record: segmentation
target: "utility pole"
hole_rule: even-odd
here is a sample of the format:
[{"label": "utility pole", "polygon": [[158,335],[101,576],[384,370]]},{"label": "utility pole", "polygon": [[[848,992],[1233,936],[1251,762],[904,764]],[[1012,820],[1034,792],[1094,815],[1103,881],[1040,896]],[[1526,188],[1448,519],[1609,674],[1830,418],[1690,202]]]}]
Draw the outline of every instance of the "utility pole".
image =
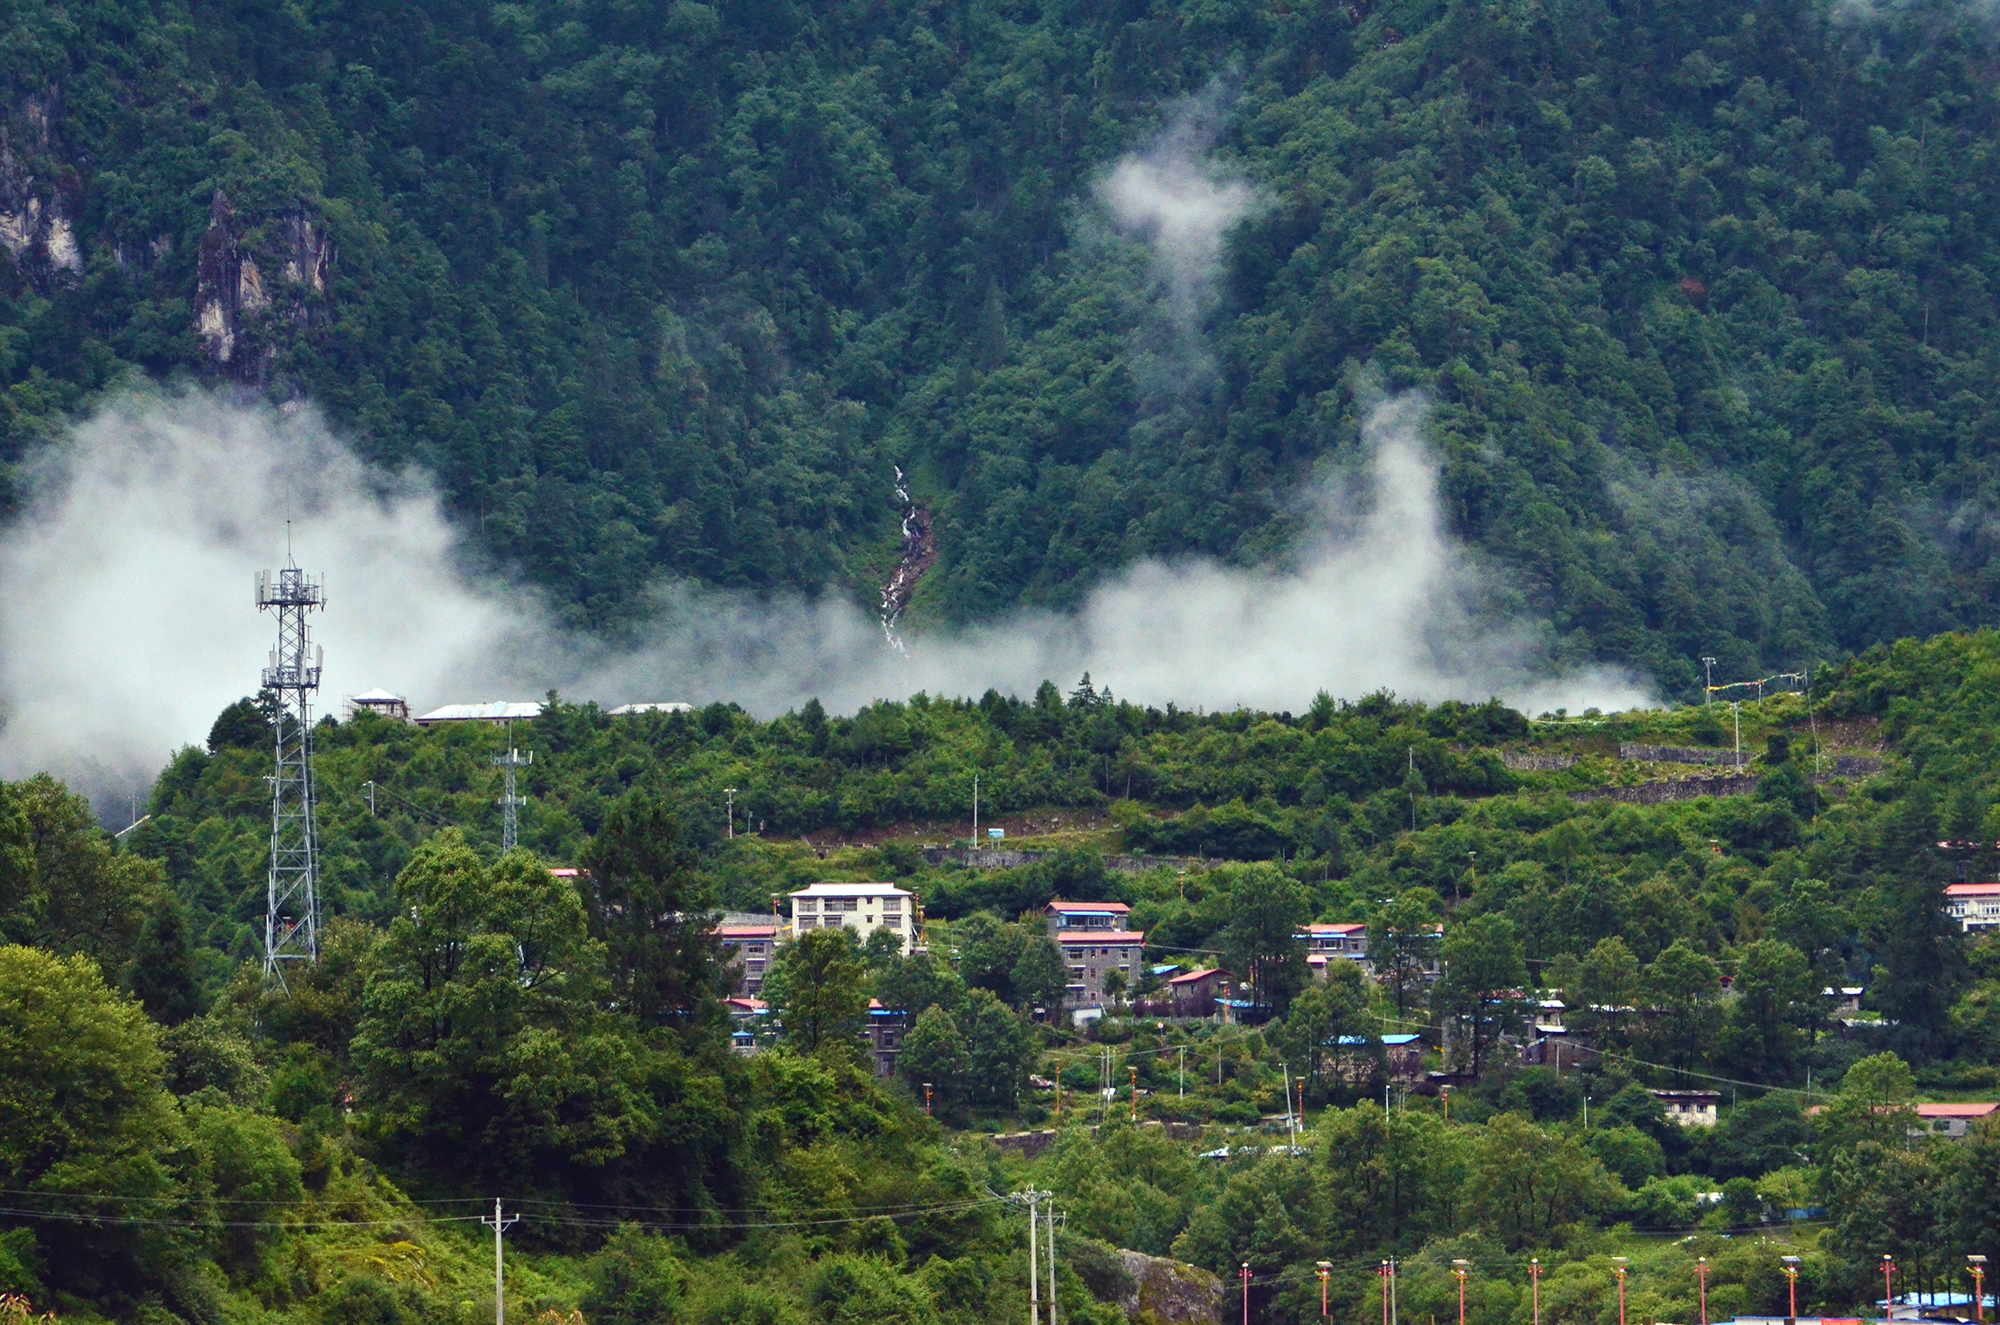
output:
[{"label": "utility pole", "polygon": [[[1029,1247],[1030,1325],[1042,1325],[1039,1284],[1040,1251],[1038,1241],[1041,1202],[1052,1197],[1051,1191],[1039,1191],[1032,1188],[1012,1194],[1007,1198],[1011,1203],[1026,1204],[1029,1216]],[[1053,1301],[1053,1250],[1051,1249],[1050,1275],[1051,1297]],[[1049,1237],[1053,1243],[1053,1224]]]},{"label": "utility pole", "polygon": [[1329,1315],[1328,1300],[1328,1291],[1331,1263],[1323,1260],[1316,1262],[1317,1274],[1322,1287],[1322,1318],[1326,1319]]},{"label": "utility pole", "polygon": [[1788,1280],[1788,1294],[1789,1310],[1787,1320],[1795,1322],[1797,1318],[1796,1301],[1796,1287],[1801,1259],[1797,1256],[1781,1256],[1782,1272]]},{"label": "utility pole", "polygon": [[1712,669],[1717,660],[1710,656],[1703,656],[1701,660],[1705,668],[1704,707],[1710,703],[1713,689],[1712,678]]},{"label": "utility pole", "polygon": [[263,974],[284,987],[283,963],[294,961],[316,962],[319,925],[314,779],[312,770],[310,702],[320,683],[324,651],[309,643],[307,614],[325,607],[324,579],[307,574],[290,561],[289,530],[287,564],[276,572],[258,572],[255,583],[255,601],[260,610],[273,610],[278,621],[278,639],[261,677],[263,688],[275,694],[275,767],[272,779],[272,825],[268,872]]},{"label": "utility pole", "polygon": [[1184,1100],[1185,1096],[1185,1062],[1186,1048],[1183,1044],[1179,1049],[1179,1097]]},{"label": "utility pole", "polygon": [[1619,1307],[1619,1325],[1626,1325],[1626,1293],[1627,1257],[1613,1257],[1613,1268],[1617,1279]]},{"label": "utility pole", "polygon": [[526,804],[526,800],[516,794],[516,777],[518,769],[532,765],[532,752],[524,756],[510,744],[507,754],[492,757],[492,763],[504,770],[504,795],[499,801],[503,811],[502,828],[502,854],[511,851],[518,845],[518,809]]},{"label": "utility pole", "polygon": [[1397,1258],[1392,1256],[1389,1260],[1390,1325],[1399,1325],[1399,1316]]},{"label": "utility pole", "polygon": [[494,1228],[494,1239],[496,1314],[496,1325],[504,1325],[504,1269],[502,1245],[502,1234],[519,1220],[519,1216],[502,1218],[501,1199],[496,1198],[494,1204],[494,1214],[491,1218],[481,1217],[481,1223]]},{"label": "utility pole", "polygon": [[1131,1097],[1130,1120],[1136,1124],[1137,1086],[1137,1067],[1127,1065],[1131,1080],[1130,1085]]},{"label": "utility pole", "polygon": [[728,839],[733,840],[733,798],[738,789],[733,787],[724,788],[726,794],[728,822],[727,835]]},{"label": "utility pole", "polygon": [[1699,1285],[1700,1315],[1700,1325],[1708,1325],[1706,1310],[1706,1275],[1708,1267],[1706,1257],[1697,1257],[1697,1266]]},{"label": "utility pole", "polygon": [[1885,1317],[1893,1319],[1893,1290],[1892,1286],[1893,1274],[1895,1269],[1892,1256],[1885,1253],[1881,1259],[1881,1266],[1885,1282]]},{"label": "utility pole", "polygon": [[1987,1258],[1983,1255],[1967,1255],[1968,1267],[1975,1281],[1975,1321],[1983,1325],[1983,1305],[1984,1299],[1983,1280]]},{"label": "utility pole", "polygon": [[1458,1282],[1459,1325],[1465,1325],[1465,1293],[1469,1262],[1463,1259],[1455,1259],[1452,1263],[1454,1274]]},{"label": "utility pole", "polygon": [[1389,1275],[1390,1265],[1389,1260],[1383,1259],[1378,1270],[1381,1292],[1382,1325],[1389,1325],[1390,1315]]},{"label": "utility pole", "polygon": [[1058,1325],[1056,1290],[1056,1239],[1055,1232],[1056,1216],[1051,1199],[1047,1207],[1046,1216],[1047,1245],[1048,1325]]},{"label": "utility pole", "polygon": [[1532,1325],[1539,1325],[1539,1281],[1541,1270],[1538,1258],[1531,1258],[1529,1271],[1531,1279],[1532,1301]]},{"label": "utility pole", "polygon": [[1742,767],[1741,750],[1740,717],[1740,707],[1737,701],[1731,701],[1731,705],[1735,731],[1735,769],[1740,773]]},{"label": "utility pole", "polygon": [[1252,1272],[1248,1262],[1242,1262],[1238,1277],[1242,1280],[1242,1303],[1243,1325],[1248,1325],[1249,1318],[1248,1307],[1248,1293]]},{"label": "utility pole", "polygon": [[978,847],[979,837],[978,819],[979,815],[979,775],[975,773],[973,781],[972,822],[971,838],[974,847]]}]

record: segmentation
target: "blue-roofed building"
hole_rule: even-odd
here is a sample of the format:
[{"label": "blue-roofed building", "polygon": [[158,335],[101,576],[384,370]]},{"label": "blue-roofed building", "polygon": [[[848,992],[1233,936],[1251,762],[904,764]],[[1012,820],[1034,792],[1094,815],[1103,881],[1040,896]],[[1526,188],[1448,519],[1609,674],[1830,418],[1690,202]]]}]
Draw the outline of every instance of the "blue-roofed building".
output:
[{"label": "blue-roofed building", "polygon": [[[1424,1045],[1420,1034],[1396,1033],[1376,1037],[1382,1048],[1384,1065],[1391,1080],[1413,1086],[1423,1079]],[[1326,1042],[1326,1046],[1338,1049],[1339,1064],[1336,1073],[1351,1083],[1357,1083],[1368,1075],[1366,1050],[1370,1043],[1369,1037],[1347,1035]]]}]

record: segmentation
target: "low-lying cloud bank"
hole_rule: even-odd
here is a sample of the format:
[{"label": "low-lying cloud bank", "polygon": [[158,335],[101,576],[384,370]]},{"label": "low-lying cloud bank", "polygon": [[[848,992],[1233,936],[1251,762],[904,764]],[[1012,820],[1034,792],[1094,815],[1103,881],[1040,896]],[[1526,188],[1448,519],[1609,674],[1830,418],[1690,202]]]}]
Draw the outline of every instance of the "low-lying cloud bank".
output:
[{"label": "low-lying cloud bank", "polygon": [[146,783],[176,747],[202,740],[219,709],[255,688],[275,627],[251,602],[254,572],[283,563],[288,535],[299,565],[327,576],[328,608],[314,622],[327,667],[318,709],[337,712],[345,696],[380,686],[409,696],[417,711],[447,702],[536,697],[552,685],[576,700],[732,700],[768,716],[818,695],[834,712],[909,693],[1029,692],[1046,677],[1066,686],[1085,670],[1126,698],[1163,705],[1301,709],[1319,689],[1350,697],[1381,688],[1424,699],[1501,697],[1526,708],[1630,707],[1649,698],[1634,679],[1606,669],[1550,676],[1526,626],[1481,624],[1467,608],[1483,579],[1443,527],[1417,399],[1404,397],[1377,407],[1364,433],[1372,464],[1363,491],[1319,496],[1313,536],[1287,565],[1245,570],[1204,560],[1138,563],[1111,577],[1074,614],[1024,613],[979,628],[914,636],[908,657],[894,654],[863,607],[836,599],[771,601],[684,587],[665,591],[655,628],[635,646],[616,647],[556,630],[532,593],[468,571],[460,537],[422,477],[385,475],[360,463],[310,411],[290,418],[201,396],[143,397],[111,404],[45,457],[26,517],[0,534],[0,776],[48,769],[99,791]]}]

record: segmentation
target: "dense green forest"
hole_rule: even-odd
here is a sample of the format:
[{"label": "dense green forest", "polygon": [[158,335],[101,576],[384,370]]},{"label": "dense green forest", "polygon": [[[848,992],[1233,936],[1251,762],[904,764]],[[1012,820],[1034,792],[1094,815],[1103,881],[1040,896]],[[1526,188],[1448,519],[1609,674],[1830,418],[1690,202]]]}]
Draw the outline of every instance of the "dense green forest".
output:
[{"label": "dense green forest", "polygon": [[[834,2],[227,5],[210,0],[10,0],[1,10],[0,507],[20,504],[29,456],[98,394],[138,373],[318,403],[371,461],[432,471],[482,548],[523,568],[578,625],[626,621],[661,579],[874,597],[897,553],[894,466],[932,514],[939,561],[917,588],[912,624],[1075,602],[1101,574],[1146,553],[1267,561],[1299,532],[1301,487],[1351,465],[1371,390],[1427,389],[1450,526],[1509,573],[1508,595],[1560,657],[1626,661],[1685,697],[1703,652],[1742,676],[1993,619],[1995,178],[1992,31],[1982,7],[1938,0],[1893,5],[1313,0]],[[1213,279],[1162,280],[1144,241],[1109,224],[1095,189],[1120,157],[1150,148],[1195,151],[1257,198],[1221,246]]]},{"label": "dense green forest", "polygon": [[[113,840],[81,800],[47,777],[1,784],[0,1179],[0,1293],[73,1321],[466,1322],[490,1317],[491,1200],[524,1217],[509,1234],[509,1319],[564,1322],[972,1325],[1025,1311],[1025,1218],[1002,1195],[1036,1185],[1063,1209],[1057,1289],[1065,1319],[1114,1325],[1161,1256],[1229,1280],[1250,1262],[1257,1321],[1313,1318],[1322,1259],[1342,1318],[1376,1320],[1379,1260],[1400,1258],[1402,1312],[1448,1312],[1463,1259],[1475,1320],[1524,1325],[1528,1258],[1545,1268],[1540,1311],[1558,1325],[1615,1321],[1614,1265],[1628,1264],[1632,1308],[1657,1319],[1692,1315],[1701,1256],[1711,1312],[1784,1314],[1780,1255],[1801,1255],[1800,1309],[1860,1312],[1891,1253],[1907,1288],[1960,1290],[1964,1252],[2000,1253],[2000,1129],[1981,1123],[1962,1142],[1912,1131],[1914,1101],[2000,1092],[2000,942],[1961,934],[1939,908],[1946,880],[1990,876],[2000,811],[1990,734],[2000,727],[2000,633],[1878,648],[1815,676],[1813,690],[1741,706],[1529,720],[1500,706],[1319,699],[1304,715],[1136,709],[1090,684],[969,702],[920,696],[842,716],[808,708],[762,723],[728,707],[624,719],[560,702],[510,739],[537,752],[519,851],[501,855],[492,814],[498,727],[412,728],[366,716],[317,728],[329,914],[320,961],[267,981],[258,965],[268,728],[254,699],[233,706],[158,779],[142,826]],[[811,880],[887,877],[924,899],[926,948],[913,955],[820,930],[783,949],[766,987],[776,1023],[752,1058],[732,1053],[711,916]],[[1158,964],[1221,964],[1248,977],[1232,1024],[1162,1018],[1152,970],[1123,992],[1134,1006],[1080,1031],[1034,1015],[1065,978],[1036,913],[1052,896],[1127,900]],[[1590,1053],[1562,1070],[1522,1065],[1516,1050],[1535,991],[1563,999]],[[1293,932],[1308,919],[1366,923],[1377,981],[1346,964],[1313,981]],[[856,1035],[870,996],[911,1016],[895,1078],[871,1080]],[[1458,1073],[1451,1099],[1386,1082],[1383,1035],[1423,1032],[1431,1068]],[[1022,862],[986,869],[960,845],[975,770],[986,822],[1006,823]],[[1684,1129],[1646,1088],[1708,1085],[1724,1095],[1715,1129]],[[1725,793],[1659,798],[1737,750]],[[983,1132],[1055,1127],[1040,1153],[1002,1150]],[[1865,985],[1862,1011],[1837,1015],[1824,986]],[[1296,1146],[1274,1122],[1295,1098],[1305,1113]],[[1677,764],[1631,759],[1634,746],[1673,748]]]}]

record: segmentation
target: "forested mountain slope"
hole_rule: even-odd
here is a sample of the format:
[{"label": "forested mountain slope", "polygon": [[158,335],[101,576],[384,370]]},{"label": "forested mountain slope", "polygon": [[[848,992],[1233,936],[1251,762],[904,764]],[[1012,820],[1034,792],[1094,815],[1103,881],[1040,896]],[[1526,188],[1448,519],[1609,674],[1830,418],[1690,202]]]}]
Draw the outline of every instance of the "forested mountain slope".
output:
[{"label": "forested mountain slope", "polygon": [[[1103,571],[1146,553],[1269,558],[1296,532],[1301,485],[1351,459],[1367,387],[1426,387],[1452,526],[1496,562],[1562,654],[1632,661],[1679,694],[1705,651],[1733,675],[1993,617],[1995,187],[1993,34],[1975,7],[1493,2],[815,3],[226,4],[10,0],[0,11],[0,382],[0,502],[16,502],[36,440],[130,369],[321,403],[373,461],[429,468],[488,550],[521,561],[581,625],[625,618],[652,577],[874,595],[896,553],[895,465],[933,514],[939,561],[917,589],[912,621],[973,619],[1019,603],[1068,605]],[[1211,284],[1162,283],[1142,240],[1108,223],[1097,185],[1179,115],[1202,169],[1255,190]]]}]

